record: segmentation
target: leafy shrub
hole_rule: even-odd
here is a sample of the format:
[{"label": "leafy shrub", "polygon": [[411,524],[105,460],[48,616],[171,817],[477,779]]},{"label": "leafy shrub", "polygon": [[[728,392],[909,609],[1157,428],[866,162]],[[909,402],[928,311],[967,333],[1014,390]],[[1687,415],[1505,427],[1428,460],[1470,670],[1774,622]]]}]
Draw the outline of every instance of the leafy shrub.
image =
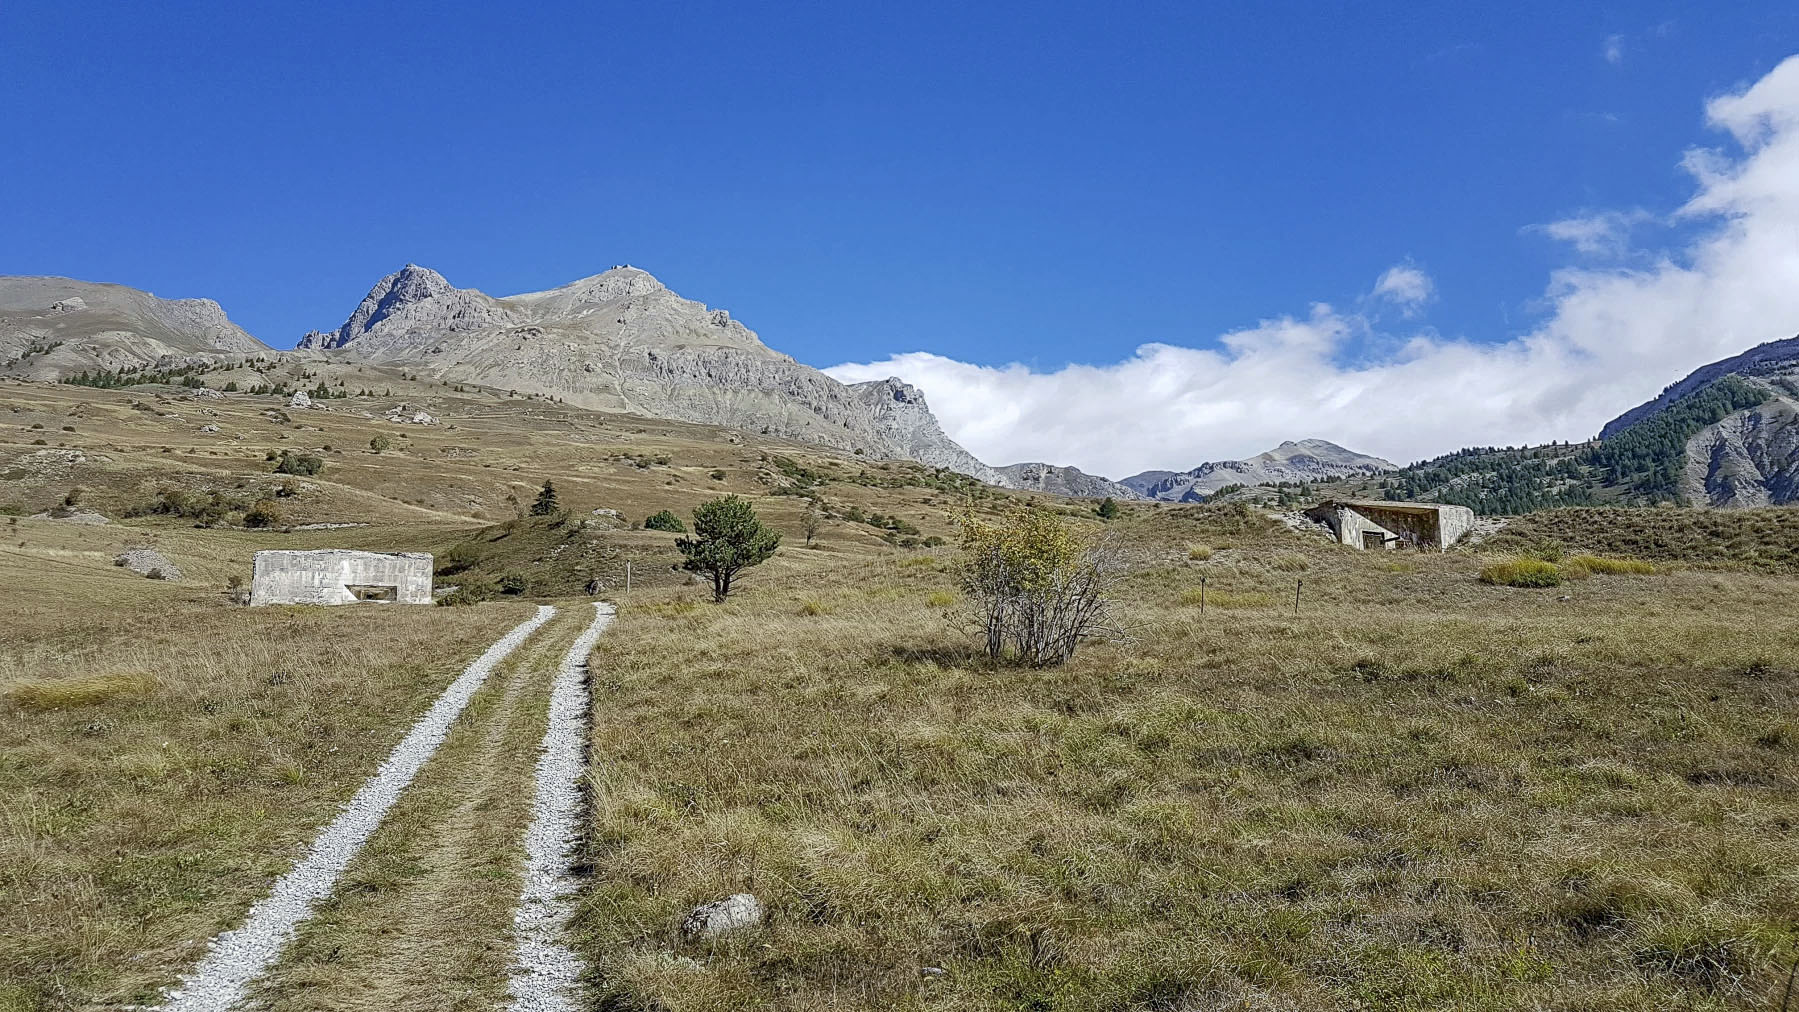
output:
[{"label": "leafy shrub", "polygon": [[371,450],[377,454],[382,453],[391,448],[392,442],[390,438],[384,434],[379,434],[371,438],[369,445]]},{"label": "leafy shrub", "polygon": [[434,574],[440,576],[446,576],[458,574],[479,564],[481,557],[480,549],[476,545],[469,543],[462,543],[453,546],[438,556]]},{"label": "leafy shrub", "polygon": [[965,511],[959,518],[963,555],[959,566],[962,588],[971,602],[987,655],[997,661],[1010,656],[1033,667],[1057,666],[1070,658],[1081,640],[1109,629],[1112,593],[1122,569],[1115,554],[1084,529],[1055,514],[1025,510],[994,524]]},{"label": "leafy shrub", "polygon": [[243,516],[244,526],[254,528],[265,528],[278,525],[284,518],[275,500],[265,498],[256,502]]},{"label": "leafy shrub", "polygon": [[1487,584],[1520,587],[1552,587],[1561,585],[1565,580],[1564,572],[1553,563],[1533,558],[1519,558],[1489,565],[1481,570],[1479,576],[1480,581]]},{"label": "leafy shrub", "polygon": [[528,580],[524,575],[516,573],[508,573],[501,576],[498,581],[498,588],[500,593],[514,596],[524,594],[528,588]]},{"label": "leafy shrub", "polygon": [[686,533],[687,528],[680,518],[670,510],[665,509],[646,518],[642,527],[647,530],[655,530],[673,533]]},{"label": "leafy shrub", "polygon": [[1214,549],[1208,545],[1195,544],[1188,546],[1188,559],[1195,561],[1206,561],[1212,558],[1215,553]]},{"label": "leafy shrub", "polygon": [[324,464],[323,459],[315,455],[299,453],[283,450],[274,469],[275,473],[303,476],[316,476],[323,470]]},{"label": "leafy shrub", "polygon": [[467,579],[449,593],[437,599],[436,605],[450,607],[472,605],[488,600],[496,594],[497,588],[493,581],[479,579]]}]

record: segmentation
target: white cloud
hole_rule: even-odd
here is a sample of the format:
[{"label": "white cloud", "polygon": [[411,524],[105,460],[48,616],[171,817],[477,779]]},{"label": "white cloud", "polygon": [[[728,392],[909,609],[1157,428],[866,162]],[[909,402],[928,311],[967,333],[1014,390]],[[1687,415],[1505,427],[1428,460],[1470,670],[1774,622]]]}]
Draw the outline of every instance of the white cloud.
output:
[{"label": "white cloud", "polygon": [[1607,63],[1616,66],[1621,65],[1625,57],[1624,44],[1624,36],[1620,34],[1614,34],[1606,37],[1603,43],[1602,50],[1603,57]]},{"label": "white cloud", "polygon": [[1799,57],[1791,57],[1749,88],[1708,102],[1707,121],[1731,135],[1735,150],[1690,150],[1681,163],[1694,179],[1695,192],[1675,217],[1695,231],[1671,256],[1637,250],[1625,266],[1568,268],[1553,273],[1546,288],[1544,321],[1527,335],[1492,345],[1420,333],[1391,335],[1398,350],[1370,363],[1338,364],[1349,342],[1373,334],[1369,317],[1319,304],[1300,316],[1280,316],[1220,337],[1216,349],[1147,344],[1123,362],[1039,371],[1020,365],[989,368],[919,351],[827,370],[848,382],[897,375],[921,387],[950,435],[993,464],[1040,459],[1114,476],[1260,452],[1285,439],[1319,436],[1404,462],[1468,445],[1513,444],[1592,436],[1604,422],[1700,365],[1799,330]]},{"label": "white cloud", "polygon": [[1609,210],[1592,212],[1530,228],[1552,238],[1572,244],[1579,253],[1591,256],[1621,257],[1628,251],[1631,231],[1637,226],[1654,220],[1654,216],[1642,208],[1626,211]]},{"label": "white cloud", "polygon": [[1379,277],[1371,293],[1373,297],[1391,302],[1399,306],[1410,315],[1431,299],[1434,293],[1434,282],[1425,272],[1411,265],[1403,264],[1391,267]]}]

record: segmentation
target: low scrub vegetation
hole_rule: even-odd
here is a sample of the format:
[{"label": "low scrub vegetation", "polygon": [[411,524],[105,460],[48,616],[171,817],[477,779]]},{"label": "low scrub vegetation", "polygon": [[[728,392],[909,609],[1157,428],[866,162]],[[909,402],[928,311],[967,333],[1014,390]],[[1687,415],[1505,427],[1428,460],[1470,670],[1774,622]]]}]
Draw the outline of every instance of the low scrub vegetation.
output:
[{"label": "low scrub vegetation", "polygon": [[1537,588],[1560,586],[1567,577],[1555,563],[1536,558],[1518,558],[1490,564],[1482,568],[1479,575],[1481,582],[1495,585]]},{"label": "low scrub vegetation", "polygon": [[1104,633],[1110,628],[1112,596],[1121,566],[1114,552],[1094,533],[1048,511],[1021,510],[993,522],[965,512],[960,519],[962,557],[958,571],[987,655],[992,660],[1014,659],[1032,666],[1053,666],[1067,662],[1083,639]]}]

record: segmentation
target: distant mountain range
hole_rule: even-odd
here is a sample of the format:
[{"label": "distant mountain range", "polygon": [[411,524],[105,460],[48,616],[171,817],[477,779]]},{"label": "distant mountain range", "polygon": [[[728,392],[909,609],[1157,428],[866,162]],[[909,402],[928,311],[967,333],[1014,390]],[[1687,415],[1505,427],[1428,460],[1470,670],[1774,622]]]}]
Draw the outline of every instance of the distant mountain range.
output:
[{"label": "distant mountain range", "polygon": [[378,281],[339,327],[305,334],[294,352],[277,352],[231,322],[217,302],[201,299],[165,300],[128,287],[48,277],[0,277],[0,375],[49,382],[78,376],[262,357],[334,358],[399,367],[442,381],[548,396],[587,408],[748,429],[879,458],[910,459],[1008,487],[1072,496],[1196,503],[1233,486],[1305,482],[1401,498],[1461,502],[1486,512],[1581,502],[1695,501],[1724,506],[1799,502],[1799,338],[1777,341],[1700,369],[1607,425],[1596,443],[1512,451],[1470,449],[1404,468],[1318,438],[1292,441],[1248,459],[1209,461],[1187,471],[1148,471],[1115,481],[1048,462],[987,466],[945,435],[920,391],[896,378],[847,385],[773,350],[728,313],[678,296],[644,271],[625,265],[548,291],[499,298],[455,286],[429,268],[410,264]]},{"label": "distant mountain range", "polygon": [[1119,481],[1145,499],[1181,502],[1197,502],[1233,484],[1249,486],[1285,482],[1316,482],[1351,476],[1378,474],[1398,466],[1386,460],[1351,451],[1324,439],[1312,438],[1284,442],[1274,449],[1247,459],[1209,462],[1185,472],[1148,471]]}]

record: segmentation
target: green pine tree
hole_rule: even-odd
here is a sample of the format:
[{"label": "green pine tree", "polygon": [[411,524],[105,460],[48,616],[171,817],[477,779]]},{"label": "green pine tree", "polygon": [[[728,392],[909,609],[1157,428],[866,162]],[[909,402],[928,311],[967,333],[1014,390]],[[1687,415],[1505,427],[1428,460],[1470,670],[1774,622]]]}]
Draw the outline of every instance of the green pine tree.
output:
[{"label": "green pine tree", "polygon": [[737,575],[742,569],[762,563],[773,555],[780,543],[780,534],[762,524],[748,500],[732,495],[703,504],[693,511],[695,537],[677,539],[676,546],[685,558],[682,568],[711,577],[715,602],[725,602]]}]

